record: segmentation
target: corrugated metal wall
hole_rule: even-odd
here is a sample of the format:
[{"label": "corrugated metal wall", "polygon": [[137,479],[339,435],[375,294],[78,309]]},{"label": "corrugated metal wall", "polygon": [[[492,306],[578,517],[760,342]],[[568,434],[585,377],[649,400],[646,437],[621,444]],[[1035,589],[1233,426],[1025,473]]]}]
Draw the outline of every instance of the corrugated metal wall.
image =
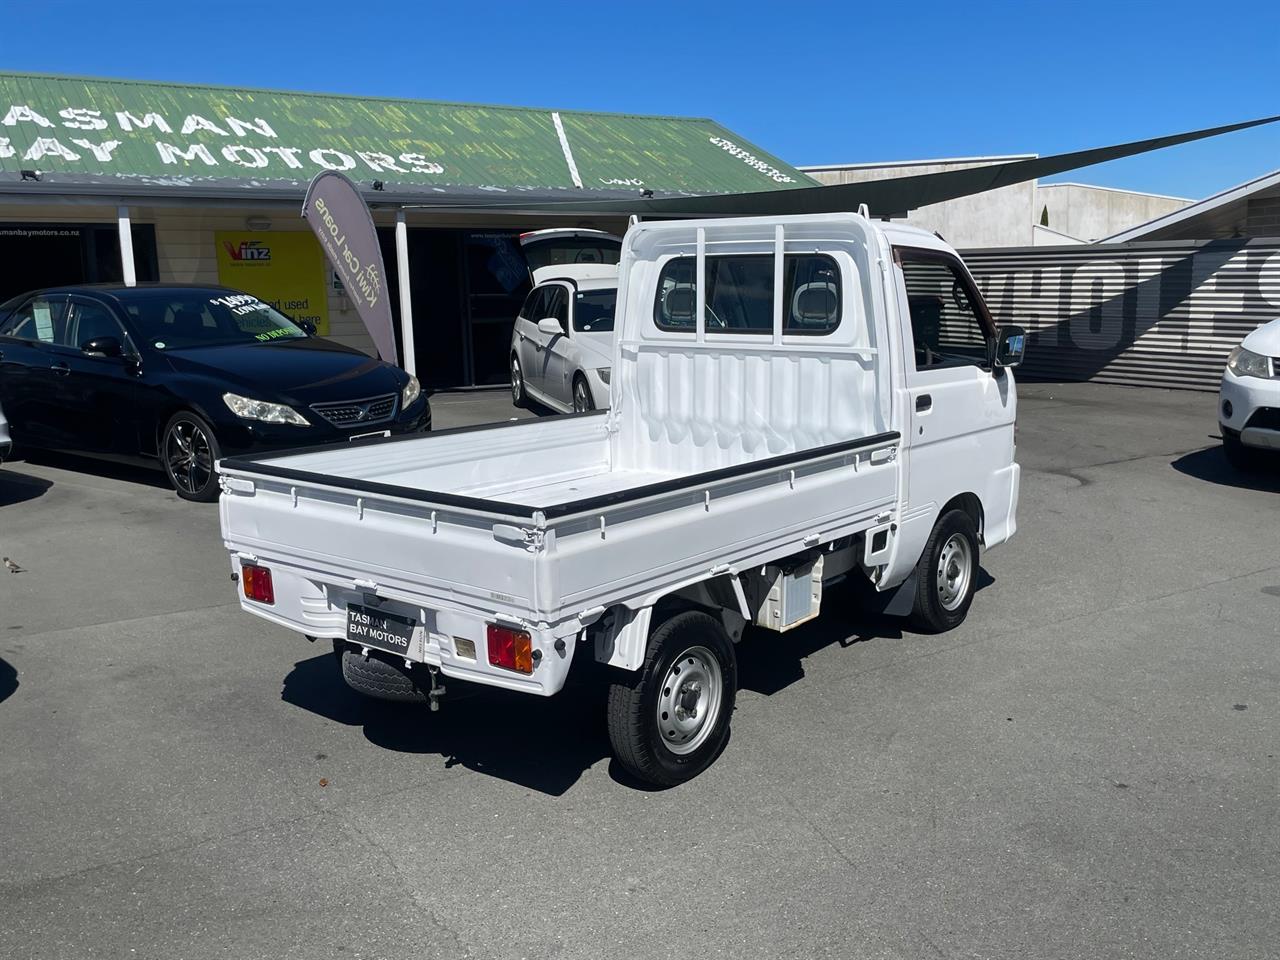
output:
[{"label": "corrugated metal wall", "polygon": [[1029,380],[1094,381],[1124,384],[1215,391],[1229,350],[1258,325],[1280,316],[1280,242],[1279,238],[972,250],[962,253],[998,322],[1022,324],[1030,334],[1027,356],[1019,375]]}]

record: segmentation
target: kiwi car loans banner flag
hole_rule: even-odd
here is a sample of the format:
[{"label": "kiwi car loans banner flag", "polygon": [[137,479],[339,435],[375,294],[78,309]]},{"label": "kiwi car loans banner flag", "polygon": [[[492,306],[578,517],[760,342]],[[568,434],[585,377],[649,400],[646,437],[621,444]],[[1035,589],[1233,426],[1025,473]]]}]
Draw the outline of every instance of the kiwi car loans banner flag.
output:
[{"label": "kiwi car loans banner flag", "polygon": [[302,213],[315,233],[371,336],[381,359],[398,364],[394,327],[380,246],[370,211],[353,182],[340,172],[327,170],[315,176],[307,191]]}]

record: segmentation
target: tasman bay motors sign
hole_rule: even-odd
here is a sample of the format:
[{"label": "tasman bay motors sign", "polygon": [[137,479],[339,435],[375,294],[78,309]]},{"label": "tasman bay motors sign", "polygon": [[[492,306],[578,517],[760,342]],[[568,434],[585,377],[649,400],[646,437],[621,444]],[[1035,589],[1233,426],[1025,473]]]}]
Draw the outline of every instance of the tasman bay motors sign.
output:
[{"label": "tasman bay motors sign", "polygon": [[234,181],[242,187],[273,181],[303,183],[324,170],[343,172],[366,188],[374,180],[444,191],[466,186],[483,190],[610,189],[713,193],[783,189],[807,182],[807,177],[710,120],[536,109],[457,103],[9,73],[0,71],[0,178],[0,187],[20,181],[7,175],[34,168],[52,183],[88,179],[178,188],[193,182]]},{"label": "tasman bay motors sign", "polygon": [[[145,141],[163,166],[210,169],[227,166],[283,178],[306,177],[319,170],[354,171],[363,170],[376,174],[412,173],[437,175],[445,172],[445,166],[421,152],[390,149],[362,150],[323,145],[310,147],[280,143],[275,126],[266,118],[190,113],[177,118],[153,111],[105,110],[88,107],[67,107],[48,114],[27,104],[10,104],[0,121],[0,160],[14,158],[38,167],[43,162],[92,160],[105,166],[115,163],[127,138]],[[3,132],[19,128],[27,135],[19,139]]]}]

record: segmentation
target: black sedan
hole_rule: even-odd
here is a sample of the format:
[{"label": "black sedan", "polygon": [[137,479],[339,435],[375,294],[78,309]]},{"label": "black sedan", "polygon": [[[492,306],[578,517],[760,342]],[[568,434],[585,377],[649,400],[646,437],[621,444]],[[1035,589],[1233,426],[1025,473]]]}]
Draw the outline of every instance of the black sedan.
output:
[{"label": "black sedan", "polygon": [[191,500],[214,501],[220,492],[213,466],[220,456],[349,440],[358,436],[429,430],[431,411],[415,377],[398,368],[313,333],[251,295],[220,287],[164,284],[129,287],[114,285],[55,288],[23,295],[0,306],[0,407],[6,412],[14,445],[162,466],[178,495]]}]

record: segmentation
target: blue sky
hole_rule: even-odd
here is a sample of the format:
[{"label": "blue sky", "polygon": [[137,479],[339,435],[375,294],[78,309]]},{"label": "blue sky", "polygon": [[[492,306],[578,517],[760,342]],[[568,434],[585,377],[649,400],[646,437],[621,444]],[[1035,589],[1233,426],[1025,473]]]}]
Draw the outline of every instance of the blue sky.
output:
[{"label": "blue sky", "polygon": [[[794,164],[852,162],[1031,152],[1047,154],[1280,114],[1280,2],[934,3],[715,3],[509,3],[293,2],[102,0],[15,0],[5,6],[2,69],[627,112],[709,116]],[[1087,169],[1056,178],[1197,198],[1280,167],[1280,123],[1269,127]]]}]

